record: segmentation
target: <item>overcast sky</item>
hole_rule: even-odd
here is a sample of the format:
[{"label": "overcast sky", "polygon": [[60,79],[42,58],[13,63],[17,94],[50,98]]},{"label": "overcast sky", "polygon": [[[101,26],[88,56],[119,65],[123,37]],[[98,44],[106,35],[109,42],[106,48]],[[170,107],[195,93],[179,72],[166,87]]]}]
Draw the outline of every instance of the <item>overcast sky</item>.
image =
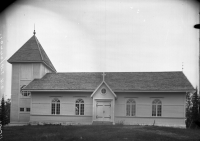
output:
[{"label": "overcast sky", "polygon": [[[64,0],[42,0],[40,1],[18,1],[4,11],[1,15],[4,25],[3,31],[4,45],[6,49],[6,60],[10,58],[28,39],[32,37],[35,23],[36,35],[39,41],[58,72],[108,72],[112,71],[121,72],[127,72],[182,71],[182,61],[184,65],[183,72],[195,88],[198,84],[198,62],[199,40],[199,30],[192,27],[199,22],[199,5],[191,0]],[[6,76],[5,91],[6,97],[10,97],[11,90],[11,64],[5,62],[6,66]]]}]

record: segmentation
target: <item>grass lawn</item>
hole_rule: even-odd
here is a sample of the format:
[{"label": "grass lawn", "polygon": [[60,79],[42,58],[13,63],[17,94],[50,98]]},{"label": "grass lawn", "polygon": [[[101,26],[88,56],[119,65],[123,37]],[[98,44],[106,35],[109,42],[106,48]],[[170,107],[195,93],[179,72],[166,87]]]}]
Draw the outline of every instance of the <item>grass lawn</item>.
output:
[{"label": "grass lawn", "polygon": [[102,125],[88,125],[82,126],[84,125],[68,126],[48,125],[42,126],[36,125],[38,126],[20,126],[8,127],[4,127],[3,132],[3,139],[6,141],[74,141],[78,140],[87,141],[140,141],[146,140],[151,141],[200,141],[200,130],[184,129],[166,127],[148,126],[124,126]]}]

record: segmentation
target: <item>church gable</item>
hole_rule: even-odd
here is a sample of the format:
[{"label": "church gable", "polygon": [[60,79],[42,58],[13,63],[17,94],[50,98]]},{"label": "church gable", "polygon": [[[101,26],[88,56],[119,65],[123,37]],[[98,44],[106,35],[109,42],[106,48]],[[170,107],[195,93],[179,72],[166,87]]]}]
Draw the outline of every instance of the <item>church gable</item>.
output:
[{"label": "church gable", "polygon": [[91,97],[96,98],[104,99],[109,98],[113,99],[111,98],[117,98],[117,96],[107,84],[107,83],[103,81],[96,89],[92,94]]}]

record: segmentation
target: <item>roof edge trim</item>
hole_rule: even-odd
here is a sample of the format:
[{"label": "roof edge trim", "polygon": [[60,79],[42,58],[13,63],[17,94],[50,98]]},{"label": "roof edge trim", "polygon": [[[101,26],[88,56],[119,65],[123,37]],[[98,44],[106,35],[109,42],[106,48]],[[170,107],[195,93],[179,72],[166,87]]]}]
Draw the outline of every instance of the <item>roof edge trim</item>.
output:
[{"label": "roof edge trim", "polygon": [[36,92],[92,92],[95,90],[38,90],[28,89],[24,89],[21,91],[25,91]]},{"label": "roof edge trim", "polygon": [[38,50],[39,50],[42,61],[44,61],[40,48],[39,45],[38,41],[39,42],[36,37],[37,36],[33,36],[35,37],[35,40],[37,44]]},{"label": "roof edge trim", "polygon": [[[48,91],[48,89],[44,90],[41,90],[37,89],[39,90],[28,89],[24,89],[21,91],[26,91],[41,92],[51,92],[49,91],[56,92],[54,91],[59,92],[94,92],[94,90],[53,90],[49,89]],[[129,91],[123,90],[125,91],[112,91],[115,92],[195,92],[195,90],[185,90],[171,91],[154,91],[156,90],[152,91],[147,91],[149,90],[145,91]]]},{"label": "roof edge trim", "polygon": [[19,61],[15,62],[11,61],[13,62],[7,61],[11,64],[16,63],[42,63],[46,65],[44,66],[46,66],[54,72],[58,72],[52,68],[48,65],[47,65],[45,61],[41,60],[43,61]]},{"label": "roof edge trim", "polygon": [[117,97],[117,96],[114,92],[104,80],[100,83],[100,84],[94,91],[91,95],[92,98],[94,95],[101,86],[102,84],[103,86],[103,82],[106,86],[107,88],[108,86],[108,88],[114,96],[116,99]]}]

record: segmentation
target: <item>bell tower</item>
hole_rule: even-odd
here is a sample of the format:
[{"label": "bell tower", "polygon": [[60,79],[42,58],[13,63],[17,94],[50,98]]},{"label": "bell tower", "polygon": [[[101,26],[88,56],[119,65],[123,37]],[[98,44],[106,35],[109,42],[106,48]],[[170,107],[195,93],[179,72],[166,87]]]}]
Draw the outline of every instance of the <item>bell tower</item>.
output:
[{"label": "bell tower", "polygon": [[34,79],[43,77],[46,73],[56,73],[56,70],[45,52],[37,38],[35,34],[36,34],[35,29],[33,33],[34,34],[19,50],[14,53],[8,60],[9,63],[12,64],[12,68],[11,89],[11,104],[10,123],[13,124],[23,124],[28,123],[30,119],[31,109],[30,105],[31,99],[31,93],[28,91],[21,91],[22,89]]}]

